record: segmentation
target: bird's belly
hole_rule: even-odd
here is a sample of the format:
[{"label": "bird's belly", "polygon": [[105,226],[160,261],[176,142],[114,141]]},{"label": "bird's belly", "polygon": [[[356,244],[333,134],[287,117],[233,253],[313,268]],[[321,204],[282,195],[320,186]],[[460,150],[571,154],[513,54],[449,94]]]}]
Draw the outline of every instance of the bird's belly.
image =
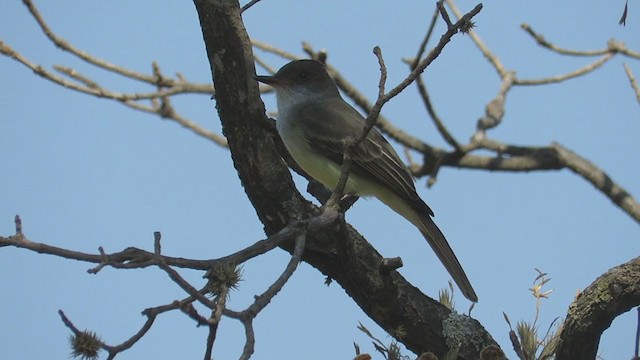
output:
[{"label": "bird's belly", "polygon": [[[329,159],[316,153],[305,144],[286,144],[289,151],[295,161],[306,173],[329,189],[331,190],[335,189],[341,173],[341,166]],[[351,172],[345,188],[345,193],[355,194],[361,196],[366,196],[376,194],[375,187],[378,185]]]}]

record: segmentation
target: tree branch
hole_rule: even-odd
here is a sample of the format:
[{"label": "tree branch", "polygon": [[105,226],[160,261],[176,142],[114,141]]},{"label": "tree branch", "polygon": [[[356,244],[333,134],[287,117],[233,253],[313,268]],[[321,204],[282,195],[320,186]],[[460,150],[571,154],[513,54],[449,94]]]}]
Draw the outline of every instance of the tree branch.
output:
[{"label": "tree branch", "polygon": [[31,241],[20,232],[13,236],[5,237],[0,236],[0,247],[11,246],[25,249],[39,253],[57,256],[63,258],[99,264],[97,267],[87,270],[92,274],[98,273],[103,267],[108,266],[118,269],[142,268],[157,265],[159,259],[168,266],[198,270],[207,270],[224,263],[241,264],[255,257],[265,253],[279,246],[290,239],[298,233],[301,225],[300,223],[293,223],[286,226],[280,231],[265,239],[259,241],[248,247],[229,255],[217,259],[199,260],[167,256],[163,255],[156,257],[154,253],[132,247],[127,248],[117,253],[107,254],[99,247],[99,254],[90,254]]},{"label": "tree branch", "polygon": [[612,201],[615,204],[623,210],[637,222],[640,222],[640,204],[623,188],[616,183],[603,171],[587,160],[572,152],[558,143],[553,143],[552,147],[556,152],[559,160],[564,166],[582,177],[589,182]]},{"label": "tree branch", "polygon": [[[275,149],[274,134],[255,124],[264,122],[264,112],[257,85],[253,78],[255,71],[251,43],[240,18],[238,4],[234,1],[216,1],[196,0],[195,5],[198,12],[217,93],[217,107],[229,145],[234,163],[245,190],[268,234],[276,232],[293,219],[307,218],[319,210],[305,200],[296,190],[287,167]],[[384,274],[379,271],[383,259],[354,229],[340,221],[337,225],[309,232],[303,259],[342,285],[346,291],[367,314],[389,332],[394,334],[401,324],[408,334],[400,340],[418,354],[427,350],[443,355],[448,349],[443,329],[445,320],[452,316],[451,312],[439,303],[423,295],[394,270]],[[468,321],[461,325],[469,335],[461,339],[460,359],[476,359],[482,345],[495,343],[488,333],[482,329],[477,321],[464,317]],[[293,253],[293,244],[285,243],[283,247]]]},{"label": "tree branch", "polygon": [[556,360],[592,359],[596,358],[601,335],[611,324],[614,319],[621,314],[640,304],[640,256],[626,263],[611,269],[597,279],[579,295],[570,306],[568,314],[564,323],[556,355]]},{"label": "tree branch", "polygon": [[636,97],[637,102],[640,103],[640,89],[634,76],[631,70],[628,65],[624,62],[624,68],[628,78],[629,78],[630,83],[631,87],[633,90]]}]

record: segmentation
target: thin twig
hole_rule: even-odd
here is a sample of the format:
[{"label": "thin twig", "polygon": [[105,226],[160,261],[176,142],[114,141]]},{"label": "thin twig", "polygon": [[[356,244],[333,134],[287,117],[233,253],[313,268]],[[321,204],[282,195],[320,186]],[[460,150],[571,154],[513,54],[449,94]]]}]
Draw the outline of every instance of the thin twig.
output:
[{"label": "thin twig", "polygon": [[[17,52],[4,42],[0,40],[0,53],[4,54],[30,69],[38,75],[52,82],[69,89],[93,96],[115,100],[124,105],[130,108],[152,114],[159,115],[174,121],[198,135],[208,139],[221,146],[227,147],[227,142],[225,138],[219,135],[204,129],[192,121],[180,115],[173,109],[169,112],[164,108],[144,105],[135,101],[141,100],[161,98],[184,93],[193,93],[197,89],[188,83],[181,83],[172,88],[150,93],[138,93],[130,94],[114,92],[98,86],[97,82],[94,81],[72,69],[57,66],[59,70],[64,69],[63,73],[67,75],[73,73],[72,79],[76,80],[83,79],[78,83],[74,81],[70,81],[47,70],[42,66],[32,62]],[[209,93],[213,90],[212,86],[202,87],[197,91],[204,93]]]},{"label": "thin twig", "polygon": [[[358,138],[350,144],[347,145],[343,155],[343,162],[341,168],[341,174],[338,182],[326,206],[334,206],[342,195],[347,181],[351,166],[351,153],[366,137],[371,129],[375,126],[382,107],[389,101],[396,96],[412,83],[439,55],[444,47],[459,30],[461,27],[469,22],[471,18],[480,12],[483,4],[479,4],[466,14],[457,22],[449,27],[436,46],[429,53],[424,59],[420,61],[407,77],[396,86],[388,92],[385,92],[385,85],[387,77],[387,71],[382,54],[381,50],[378,46],[374,47],[373,51],[377,58],[380,68],[380,78],[378,86],[378,98],[369,112],[362,130]],[[439,2],[439,9],[445,18],[446,11],[441,6]]]},{"label": "thin twig", "polygon": [[545,78],[537,79],[517,79],[514,81],[514,85],[541,85],[557,83],[581,76],[589,73],[595,70],[604,64],[611,59],[615,55],[612,53],[607,53],[600,58],[594,62],[574,71],[570,72],[566,74]]},{"label": "thin twig", "polygon": [[476,128],[476,132],[472,138],[472,142],[471,146],[474,146],[474,143],[479,141],[485,137],[485,131],[494,128],[500,124],[504,116],[506,103],[506,96],[516,80],[514,72],[506,72],[504,77],[502,79],[501,85],[496,96],[485,106],[485,114],[477,121]]},{"label": "thin twig", "polygon": [[[97,58],[75,47],[64,39],[55,34],[44,20],[39,11],[31,0],[23,0],[23,2],[40,27],[44,33],[57,47],[74,55],[86,62],[119,75],[156,85],[156,79],[153,75],[147,75],[137,72],[112,64],[105,60]],[[170,87],[175,85],[175,80],[165,79],[165,82],[161,85]]]},{"label": "thin twig", "polygon": [[446,127],[444,123],[436,112],[425,84],[422,76],[418,76],[416,80],[416,85],[418,88],[421,98],[430,117],[436,126],[437,129],[446,142],[450,144],[454,148],[456,152],[462,152],[463,150],[460,144],[453,136]]},{"label": "thin twig", "polygon": [[[496,55],[491,52],[479,36],[476,31],[470,30],[468,34],[487,60],[491,63],[501,78],[505,76],[506,70],[504,66]],[[447,5],[450,7],[457,19],[462,19],[462,14],[455,4],[453,0],[446,0]]]},{"label": "thin twig", "polygon": [[14,219],[15,229],[15,235],[21,237],[22,235],[22,221],[19,215],[15,215]]},{"label": "thin twig", "polygon": [[482,10],[482,4],[478,4],[473,9],[463,16],[441,36],[440,41],[407,77],[395,87],[386,94],[384,99],[377,108],[375,104],[368,116],[377,117],[378,114],[382,105],[390,100],[397,95],[412,83],[417,77],[420,74],[440,55],[444,47],[459,30],[460,27],[466,24],[476,15]]},{"label": "thin twig", "polygon": [[83,84],[88,88],[92,89],[96,89],[101,88],[96,82],[81,74],[75,70],[71,68],[59,65],[53,65],[53,68],[57,71],[64,74],[69,77]]},{"label": "thin twig", "polygon": [[439,14],[440,14],[448,28],[450,28],[454,26],[449,16],[449,15],[443,5],[443,0],[439,0],[436,4]]},{"label": "thin twig", "polygon": [[155,320],[157,315],[153,314],[147,315],[147,319],[141,328],[132,336],[121,344],[113,346],[106,346],[109,353],[109,357],[110,359],[114,358],[116,354],[124,351],[130,348],[138,342],[149,330],[153,324]]},{"label": "thin twig", "polygon": [[62,310],[58,310],[58,313],[64,325],[72,331],[76,336],[80,334],[81,332],[68,318]]},{"label": "thin twig", "polygon": [[[11,246],[49,255],[91,263],[99,264],[103,267],[108,266],[118,269],[144,268],[150,266],[156,265],[156,260],[153,253],[143,250],[131,247],[117,253],[107,254],[102,250],[97,254],[91,254],[67,249],[31,241],[22,235],[16,235],[7,237],[0,236],[0,246]],[[241,264],[253,258],[269,251],[295,236],[300,230],[302,223],[291,223],[277,233],[265,239],[259,241],[237,252],[217,259],[202,260],[173,257],[164,255],[160,257],[164,263],[170,266],[200,270],[207,270],[216,265],[226,263]],[[88,270],[89,273],[97,273],[99,269],[95,268]]]},{"label": "thin twig", "polygon": [[593,50],[576,50],[566,49],[558,46],[548,41],[540,34],[534,31],[529,24],[524,23],[519,26],[537,42],[537,44],[545,48],[553,51],[559,54],[577,56],[600,56],[609,53],[609,49]]},{"label": "thin twig", "polygon": [[253,46],[263,51],[271,53],[282,57],[289,60],[295,60],[300,58],[300,57],[269,44],[255,39],[250,39]]},{"label": "thin twig", "polygon": [[423,60],[421,60],[408,76],[395,87],[381,97],[380,96],[368,114],[367,119],[377,118],[383,105],[397,95],[412,83],[439,55],[442,51],[444,47],[459,30],[460,27],[467,23],[472,18],[480,12],[482,8],[482,4],[478,4],[470,11],[462,17],[456,23],[449,27],[445,33],[441,37],[438,43]]},{"label": "thin twig", "polygon": [[[130,348],[142,338],[146,334],[153,324],[158,313],[148,313],[146,321],[136,333],[128,339],[117,345],[109,345],[100,340],[100,347],[104,350],[108,352],[108,359],[113,359],[118,354]],[[79,336],[82,331],[79,330],[64,313],[61,309],[57,311],[64,325],[72,331],[75,336]]]},{"label": "thin twig", "polygon": [[[274,74],[278,71],[268,64],[260,57],[254,54],[253,56],[256,63],[257,64],[259,65],[269,73],[272,74]],[[265,87],[266,88],[270,88],[273,92],[273,87],[269,86]]]},{"label": "thin twig", "polygon": [[240,357],[240,360],[249,360],[254,351],[255,347],[255,336],[252,322],[252,318],[248,318],[241,321],[245,329],[245,344],[243,348],[243,351]]},{"label": "thin twig", "polygon": [[[430,153],[434,152],[434,148],[416,137],[398,128],[389,120],[381,114],[379,114],[376,125],[378,126],[379,130],[401,144],[421,153]],[[335,82],[339,89],[366,113],[370,112],[373,106],[366,96],[362,93],[352,84],[335,68],[329,64],[326,65],[327,70]],[[315,57],[317,53],[308,44],[304,49],[311,57]]]},{"label": "thin twig", "polygon": [[599,56],[607,54],[612,54],[619,53],[635,59],[640,59],[640,53],[630,50],[622,43],[613,39],[607,42],[607,48],[596,50],[575,50],[563,48],[548,41],[540,34],[533,30],[533,28],[528,24],[521,24],[521,28],[535,40],[542,47],[563,55],[580,56]]},{"label": "thin twig", "polygon": [[240,12],[242,13],[247,10],[260,1],[261,0],[251,0],[251,1],[243,6],[242,7]]},{"label": "thin twig", "polygon": [[440,12],[437,6],[434,10],[432,17],[430,21],[429,26],[424,38],[419,46],[418,51],[411,65],[412,69],[416,67],[423,55],[426,50],[426,47],[432,35],[435,28],[435,24],[436,24],[439,12]]},{"label": "thin twig", "polygon": [[640,357],[640,307],[636,307],[637,313],[637,317],[635,341],[635,348],[634,355],[636,359]]},{"label": "thin twig", "polygon": [[307,230],[299,232],[295,239],[295,247],[292,256],[283,272],[273,284],[268,287],[266,291],[256,297],[254,303],[249,306],[244,312],[251,317],[255,317],[260,311],[264,309],[273,298],[283,287],[296,269],[302,259],[302,255],[304,250],[307,236]]},{"label": "thin twig", "polygon": [[216,338],[218,327],[218,322],[209,325],[209,332],[208,334],[206,343],[205,348],[204,360],[208,360],[212,359],[213,347]]},{"label": "thin twig", "polygon": [[625,62],[623,65],[626,73],[629,79],[631,87],[633,90],[635,94],[637,102],[640,104],[640,89],[632,72],[628,65]]},{"label": "thin twig", "polygon": [[201,303],[208,308],[212,309],[216,306],[212,301],[205,296],[196,289],[188,282],[175,270],[165,263],[159,251],[160,247],[159,237],[156,237],[156,251],[154,255],[155,260],[158,267],[165,271],[172,281],[174,282],[188,294],[192,296]]},{"label": "thin twig", "polygon": [[[422,74],[416,78],[416,85],[429,115],[436,126],[441,135],[449,144],[455,148],[457,152],[463,151],[460,145],[454,138],[436,113],[425,84],[422,78]],[[437,6],[430,21],[428,29],[419,47],[416,57],[409,64],[411,70],[415,69],[418,65],[426,49],[426,46],[433,32],[438,16],[444,9],[441,10],[441,5],[443,0],[438,2],[439,6]]]},{"label": "thin twig", "polygon": [[291,258],[284,271],[272,285],[263,293],[255,298],[255,301],[245,310],[239,313],[233,312],[227,309],[224,310],[224,314],[240,320],[245,329],[245,344],[243,348],[243,352],[240,359],[248,360],[254,351],[255,341],[255,337],[252,324],[253,320],[261,310],[265,308],[272,299],[282,288],[294,272],[301,261],[303,252],[305,247],[307,230],[299,233],[295,240],[295,248]]}]

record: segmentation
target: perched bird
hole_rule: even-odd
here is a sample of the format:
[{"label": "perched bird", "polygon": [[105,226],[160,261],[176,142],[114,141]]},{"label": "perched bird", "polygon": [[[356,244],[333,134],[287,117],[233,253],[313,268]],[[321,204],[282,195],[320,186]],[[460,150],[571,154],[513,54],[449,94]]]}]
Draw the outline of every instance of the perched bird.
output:
[{"label": "perched bird", "polygon": [[[365,123],[365,118],[342,98],[335,83],[320,62],[313,60],[296,60],[285,65],[273,76],[256,76],[257,80],[273,87],[276,93],[278,113],[276,127],[285,145],[292,157],[305,172],[329,189],[334,190],[340,176],[345,146],[359,137]],[[431,218],[433,212],[416,192],[413,177],[394,149],[375,127],[352,153],[352,165],[344,192],[361,196],[374,196],[417,227],[425,238],[466,298],[476,303],[478,298],[464,271],[444,236]]]}]

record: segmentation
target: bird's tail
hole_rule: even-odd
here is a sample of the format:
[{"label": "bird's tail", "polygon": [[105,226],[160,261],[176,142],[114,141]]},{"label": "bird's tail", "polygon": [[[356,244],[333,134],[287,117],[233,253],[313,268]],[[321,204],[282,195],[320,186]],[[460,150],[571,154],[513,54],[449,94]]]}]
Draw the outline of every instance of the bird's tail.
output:
[{"label": "bird's tail", "polygon": [[477,302],[478,298],[471,284],[454,253],[443,234],[431,218],[432,212],[430,208],[421,200],[417,196],[412,202],[400,197],[389,191],[380,191],[376,196],[384,203],[413,224],[418,228],[463,294],[468,299],[473,302]]},{"label": "bird's tail", "polygon": [[470,282],[458,260],[443,234],[428,214],[421,214],[416,211],[415,214],[418,224],[414,223],[418,228],[459,288],[464,296],[469,300],[473,302],[477,302],[478,298]]}]

